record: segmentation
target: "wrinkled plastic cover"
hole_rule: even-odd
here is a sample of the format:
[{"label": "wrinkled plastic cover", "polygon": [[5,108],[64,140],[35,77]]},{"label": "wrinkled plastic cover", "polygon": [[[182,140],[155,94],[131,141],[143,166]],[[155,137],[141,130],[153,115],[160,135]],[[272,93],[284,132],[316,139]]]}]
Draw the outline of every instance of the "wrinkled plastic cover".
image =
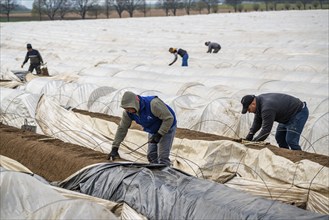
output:
[{"label": "wrinkled plastic cover", "polygon": [[4,168],[0,167],[0,192],[1,196],[0,217],[2,219],[80,219],[118,219],[112,212],[105,207],[94,202],[82,199],[74,199],[65,197],[53,189],[50,185],[46,185],[29,175],[24,173],[5,170]]},{"label": "wrinkled plastic cover", "polygon": [[[121,220],[131,219],[138,220],[146,220],[146,218],[138,213],[126,204],[124,203],[118,203],[103,199],[94,197],[88,195],[58,187],[49,184],[48,181],[37,175],[32,173],[29,169],[20,163],[12,159],[2,155],[0,155],[0,192],[1,198],[0,215],[0,219],[51,219],[55,218],[62,219],[72,219],[72,217],[60,211],[56,212],[56,209],[60,209],[62,205],[66,207],[60,210],[66,210],[70,212],[70,215],[76,215],[76,219],[82,218],[81,219],[90,217],[90,219],[102,219],[103,216],[108,219],[116,219],[119,215]],[[14,211],[16,212],[11,212],[11,209],[6,209],[12,205],[20,207]],[[82,214],[79,214],[85,206],[88,206],[85,212],[87,212],[86,217]],[[33,212],[34,211],[31,209],[39,207],[37,211]],[[59,203],[54,206],[50,203]],[[50,207],[52,207],[53,211],[49,211]],[[60,200],[54,201],[59,198],[62,198]],[[46,208],[42,208],[42,206],[46,206]],[[11,184],[13,180],[15,183]],[[28,193],[34,193],[31,195]],[[7,205],[1,205],[5,203]],[[33,187],[33,189],[28,188]]]},{"label": "wrinkled plastic cover", "polygon": [[307,211],[293,206],[251,195],[225,186],[217,183],[196,178],[169,167],[141,164],[111,164],[105,163],[91,167],[64,181],[58,184],[62,187],[71,190],[76,190],[89,195],[118,202],[125,202],[134,209],[150,219],[250,219],[328,219],[328,216]]}]

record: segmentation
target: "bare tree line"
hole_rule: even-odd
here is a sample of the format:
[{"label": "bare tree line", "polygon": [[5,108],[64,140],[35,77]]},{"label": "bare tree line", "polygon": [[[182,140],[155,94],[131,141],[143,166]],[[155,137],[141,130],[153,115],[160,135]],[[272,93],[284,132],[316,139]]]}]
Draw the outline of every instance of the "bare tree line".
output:
[{"label": "bare tree line", "polygon": [[[137,11],[142,12],[146,16],[148,11],[151,9],[151,5],[144,0],[34,0],[32,11],[32,14],[38,15],[40,20],[42,20],[42,16],[46,15],[50,20],[63,19],[70,13],[74,13],[78,15],[83,19],[85,19],[87,14],[90,16],[98,17],[98,15],[103,14],[109,19],[112,12],[117,13],[120,18],[125,10],[132,18]],[[156,4],[152,6],[162,10],[163,10],[166,16],[172,15],[176,16],[178,10],[182,10],[189,16],[192,10],[200,13],[205,9],[209,15],[209,13],[217,13],[219,8],[220,0],[157,0]],[[277,4],[281,3],[285,3],[285,9],[290,10],[290,4],[294,4],[299,9],[306,9],[306,4],[312,4],[314,8],[322,8],[324,3],[328,4],[329,0],[261,0],[265,5],[265,10],[277,10]],[[1,14],[6,14],[8,22],[10,13],[17,7],[17,0],[0,0],[1,4]],[[243,0],[224,0],[224,3],[232,7],[235,12],[239,11],[243,11]],[[254,0],[249,0],[249,2],[253,3],[253,10],[257,11],[260,7],[260,1]]]}]

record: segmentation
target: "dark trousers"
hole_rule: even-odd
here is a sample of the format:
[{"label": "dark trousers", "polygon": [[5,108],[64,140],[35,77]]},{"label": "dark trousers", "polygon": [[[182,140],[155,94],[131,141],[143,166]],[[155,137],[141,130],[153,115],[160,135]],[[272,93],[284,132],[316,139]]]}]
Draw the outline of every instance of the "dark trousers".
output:
[{"label": "dark trousers", "polygon": [[41,74],[40,64],[41,65],[40,63],[31,63],[29,67],[28,71],[32,73],[35,68],[37,74]]},{"label": "dark trousers", "polygon": [[284,124],[280,123],[279,124],[277,128],[275,138],[279,146],[279,147],[288,149],[290,148],[293,150],[301,150],[301,148],[299,144],[300,137],[305,124],[308,118],[309,114],[308,107],[307,109],[306,102],[304,108],[289,120],[288,123]]},{"label": "dark trousers", "polygon": [[219,53],[217,52],[221,49],[220,45],[219,47],[214,49],[213,53]]}]

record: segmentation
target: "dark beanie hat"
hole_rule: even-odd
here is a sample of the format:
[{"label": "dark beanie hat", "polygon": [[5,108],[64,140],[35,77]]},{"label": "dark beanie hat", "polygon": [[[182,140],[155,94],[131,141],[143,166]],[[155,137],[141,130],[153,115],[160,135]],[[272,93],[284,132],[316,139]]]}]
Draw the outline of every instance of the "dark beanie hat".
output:
[{"label": "dark beanie hat", "polygon": [[241,104],[243,105],[242,111],[242,114],[245,114],[247,111],[250,104],[251,104],[255,97],[255,95],[248,95],[244,96],[241,100]]},{"label": "dark beanie hat", "polygon": [[32,45],[31,44],[27,44],[26,48],[27,47],[28,48],[32,48]]}]

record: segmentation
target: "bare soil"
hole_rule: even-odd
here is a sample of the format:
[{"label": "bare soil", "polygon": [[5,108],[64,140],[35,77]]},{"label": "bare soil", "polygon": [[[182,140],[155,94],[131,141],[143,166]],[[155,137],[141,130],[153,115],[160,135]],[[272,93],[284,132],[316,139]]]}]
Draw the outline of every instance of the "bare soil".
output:
[{"label": "bare soil", "polygon": [[[108,162],[106,154],[73,144],[65,142],[42,135],[1,124],[0,125],[0,154],[11,158],[21,163],[35,173],[43,177],[49,181],[59,181],[63,180],[72,174],[86,166],[97,163]],[[266,147],[271,150],[274,154],[284,157],[294,162],[306,159],[313,161],[329,168],[329,157],[324,155],[315,154],[302,151],[294,151],[283,149],[270,145],[263,146],[253,145],[248,145],[247,147],[258,149]],[[214,140],[233,140],[231,138],[184,129],[178,128],[175,137],[182,138],[213,141]],[[98,113],[93,113],[74,109],[74,111],[94,117],[114,122],[118,124],[121,118]],[[139,125],[133,124],[131,129],[141,129]]]}]

